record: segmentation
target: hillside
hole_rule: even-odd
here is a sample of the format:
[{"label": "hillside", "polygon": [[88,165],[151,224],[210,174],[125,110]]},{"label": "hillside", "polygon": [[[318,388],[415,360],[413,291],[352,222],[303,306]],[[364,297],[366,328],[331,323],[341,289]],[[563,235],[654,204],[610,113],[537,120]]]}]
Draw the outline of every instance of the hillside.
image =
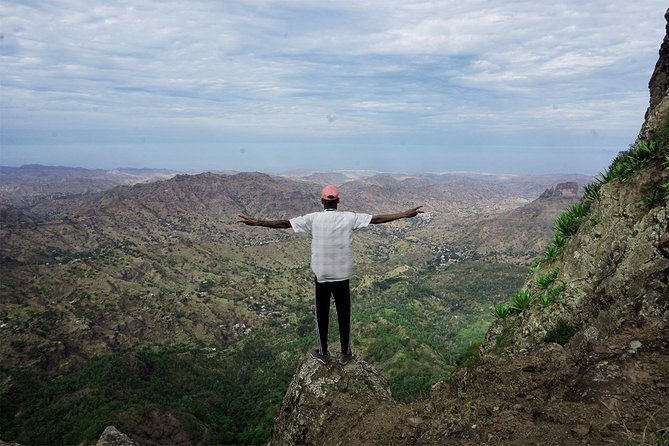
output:
[{"label": "hillside", "polygon": [[177,172],[160,169],[134,169],[130,168],[109,170],[98,169],[94,170],[68,167],[38,165],[34,164],[17,167],[0,166],[0,193],[1,201],[6,204],[21,205],[33,203],[45,199],[51,199],[73,195],[97,193],[121,185],[128,185],[165,179],[174,176]]},{"label": "hillside", "polygon": [[550,243],[555,220],[567,208],[580,201],[582,195],[577,182],[568,182],[559,184],[546,190],[536,199],[515,209],[494,216],[476,220],[469,219],[459,226],[454,226],[453,231],[458,239],[483,257],[510,260],[517,259],[526,263],[541,254],[543,250]]},{"label": "hillside", "polygon": [[[235,222],[240,212],[264,218],[284,218],[318,210],[320,184],[257,173],[202,173],[115,187],[98,192],[34,196],[26,201],[9,199],[0,206],[0,350],[0,438],[28,444],[70,444],[95,439],[111,423],[146,444],[256,443],[266,441],[294,369],[314,341],[307,239],[285,231],[246,227]],[[431,385],[449,375],[469,343],[480,340],[492,319],[490,308],[508,299],[508,291],[521,285],[527,266],[469,256],[459,240],[450,239],[452,262],[442,265],[442,251],[446,243],[444,230],[465,218],[494,218],[536,197],[554,177],[418,175],[376,174],[342,184],[342,209],[385,213],[422,203],[427,211],[423,218],[371,228],[356,236],[357,274],[353,282],[355,301],[353,327],[357,351],[374,361],[400,400],[412,401],[428,393]],[[53,172],[76,175],[57,167]]]},{"label": "hillside", "polygon": [[344,367],[334,364],[318,368],[306,357],[288,389],[270,444],[460,445],[481,444],[529,445],[602,444],[666,445],[669,440],[669,210],[669,14],[667,10],[667,35],[660,50],[660,58],[650,83],[651,99],[645,122],[634,147],[614,160],[598,181],[585,187],[584,199],[559,216],[551,243],[533,264],[523,286],[509,303],[496,306],[497,321],[490,327],[480,348],[472,348],[459,362],[460,368],[448,379],[435,385],[427,399],[404,405],[389,397],[385,383],[362,357]]}]

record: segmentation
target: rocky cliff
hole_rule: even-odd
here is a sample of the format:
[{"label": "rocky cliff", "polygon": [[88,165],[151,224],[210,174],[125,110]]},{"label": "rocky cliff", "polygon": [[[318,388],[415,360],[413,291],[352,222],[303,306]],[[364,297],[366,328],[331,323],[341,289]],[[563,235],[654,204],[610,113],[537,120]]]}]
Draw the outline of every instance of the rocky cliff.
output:
[{"label": "rocky cliff", "polygon": [[669,36],[661,46],[659,61],[650,83],[651,99],[647,117],[634,148],[616,159],[599,183],[586,188],[586,198],[566,215],[564,233],[557,233],[551,246],[533,267],[521,292],[528,298],[524,306],[517,302],[491,327],[480,349],[481,357],[455,372],[451,379],[436,385],[428,399],[408,406],[391,402],[382,388],[378,401],[352,389],[353,377],[364,390],[372,384],[380,385],[375,372],[362,362],[351,365],[357,372],[342,390],[340,383],[345,371],[335,366],[322,367],[306,359],[292,384],[275,427],[273,444],[439,445],[444,444],[667,444],[669,440],[669,124]]},{"label": "rocky cliff", "polygon": [[339,436],[338,431],[346,431],[348,426],[365,424],[387,410],[397,405],[392,399],[387,382],[375,369],[363,360],[354,357],[346,366],[331,360],[325,367],[308,355],[297,371],[284,398],[282,409],[277,419],[273,437],[269,445],[278,446],[297,446],[319,444],[322,438],[332,435]]}]

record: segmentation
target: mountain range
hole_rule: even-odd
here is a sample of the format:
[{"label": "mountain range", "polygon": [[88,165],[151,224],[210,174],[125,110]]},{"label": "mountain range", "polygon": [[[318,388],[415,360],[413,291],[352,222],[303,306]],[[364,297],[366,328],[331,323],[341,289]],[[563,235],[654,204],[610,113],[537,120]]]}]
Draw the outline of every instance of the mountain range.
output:
[{"label": "mountain range", "polygon": [[[308,240],[285,231],[246,227],[237,223],[239,213],[267,219],[289,217],[319,210],[320,185],[305,178],[251,173],[211,173],[135,172],[132,185],[113,183],[108,172],[31,166],[24,175],[2,175],[5,192],[0,197],[0,312],[3,403],[7,409],[2,430],[27,443],[35,443],[45,432],[32,432],[30,417],[17,425],[13,414],[42,410],[45,379],[82,379],[101,359],[114,368],[130,366],[130,374],[149,368],[147,355],[160,354],[179,362],[184,348],[197,358],[214,355],[217,366],[235,388],[243,389],[234,370],[240,360],[255,365],[248,373],[254,387],[262,388],[263,366],[256,363],[264,354],[284,358],[271,372],[283,374],[265,405],[276,408],[302,350],[312,343]],[[567,202],[537,197],[556,181],[588,178],[573,175],[529,177],[465,173],[433,175],[376,174],[353,177],[335,174],[309,178],[349,180],[340,185],[343,209],[385,214],[421,204],[426,212],[420,219],[374,227],[356,237],[357,275],[352,287],[360,299],[354,321],[358,336],[358,351],[376,358],[400,395],[410,399],[424,393],[435,380],[449,373],[457,357],[474,338],[480,337],[491,320],[490,311],[522,278],[533,247],[518,247],[519,232],[506,239],[490,236],[491,228],[514,219],[517,232],[541,222],[536,232],[549,239],[553,217]],[[99,417],[137,435],[140,424],[149,439],[164,441],[157,432],[165,431],[164,416],[193,417],[191,411],[152,401],[152,394],[140,403],[155,417],[136,425],[128,420],[137,405],[117,395],[128,407],[115,415],[106,412]],[[228,426],[215,427],[230,442],[252,442],[268,436],[273,419],[264,419],[261,429],[255,414]],[[96,401],[106,401],[106,383],[94,380],[84,386]],[[63,438],[83,438],[64,424],[47,437],[61,443]],[[185,427],[183,420],[176,424],[190,441],[205,431]],[[515,210],[532,204],[553,210],[539,215]],[[408,331],[392,333],[381,321],[388,321]],[[77,188],[89,180],[99,191]],[[414,330],[424,340],[408,342]],[[228,414],[227,403],[220,402],[216,409]],[[246,390],[234,398],[245,402],[249,396]],[[447,325],[444,314],[457,314]],[[487,271],[488,279],[480,280],[479,271]],[[151,381],[160,378],[143,371]],[[118,181],[130,181],[124,173]]]}]

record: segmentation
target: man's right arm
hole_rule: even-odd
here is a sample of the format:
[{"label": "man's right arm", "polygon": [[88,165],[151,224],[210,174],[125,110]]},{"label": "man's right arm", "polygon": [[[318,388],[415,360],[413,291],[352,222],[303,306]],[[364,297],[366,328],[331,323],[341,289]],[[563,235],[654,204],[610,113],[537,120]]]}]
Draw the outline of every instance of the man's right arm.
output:
[{"label": "man's right arm", "polygon": [[261,220],[251,217],[243,215],[239,215],[240,220],[239,218],[238,222],[245,224],[249,226],[260,226],[272,228],[286,229],[291,227],[290,220]]}]

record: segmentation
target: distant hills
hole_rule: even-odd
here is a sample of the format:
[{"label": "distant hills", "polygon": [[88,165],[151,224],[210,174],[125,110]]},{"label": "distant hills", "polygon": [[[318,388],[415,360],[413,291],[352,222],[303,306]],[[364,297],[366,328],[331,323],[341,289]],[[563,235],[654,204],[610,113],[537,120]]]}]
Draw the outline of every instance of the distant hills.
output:
[{"label": "distant hills", "polygon": [[101,192],[119,185],[130,185],[138,183],[170,178],[178,172],[164,169],[147,169],[121,168],[110,170],[97,169],[93,170],[82,168],[33,164],[16,167],[0,166],[0,202],[7,204],[15,204],[28,203],[37,198],[44,197],[60,197],[69,195]]},{"label": "distant hills", "polygon": [[[491,319],[490,308],[508,297],[526,273],[528,252],[536,248],[522,232],[534,227],[537,240],[551,236],[553,213],[567,203],[541,194],[574,175],[532,177],[462,173],[446,174],[324,174],[290,177],[255,172],[180,174],[169,171],[105,171],[39,166],[0,170],[0,347],[0,392],[2,436],[25,444],[85,442],[98,435],[97,425],[114,421],[135,437],[168,444],[174,431],[193,442],[229,444],[266,442],[276,409],[302,353],[313,345],[312,278],[309,268],[309,241],[288,231],[246,227],[236,222],[239,213],[265,218],[285,218],[321,210],[319,193],[324,181],[343,180],[341,209],[385,214],[421,204],[426,212],[419,218],[371,227],[355,236],[357,274],[354,279],[356,351],[371,360],[387,375],[396,396],[409,400],[428,391],[433,382],[447,375],[468,344],[481,338]],[[85,432],[73,431],[74,418]],[[47,419],[48,430],[34,430]],[[101,408],[93,414],[86,407]],[[580,175],[579,184],[590,180]]]}]

